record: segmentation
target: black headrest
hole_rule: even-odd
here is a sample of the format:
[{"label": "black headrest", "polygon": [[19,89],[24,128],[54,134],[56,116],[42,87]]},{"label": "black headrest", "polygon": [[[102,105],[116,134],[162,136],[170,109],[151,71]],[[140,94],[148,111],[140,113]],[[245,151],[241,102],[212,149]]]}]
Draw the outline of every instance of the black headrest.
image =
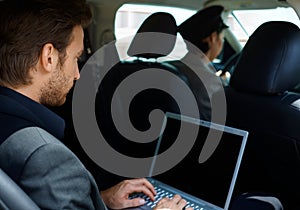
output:
[{"label": "black headrest", "polygon": [[294,87],[299,83],[300,79],[300,36],[299,28],[293,23],[281,21],[272,21],[263,24],[259,27],[256,30],[250,37],[243,50],[230,81],[230,86],[237,90],[252,92],[263,94],[274,94],[281,93]]},{"label": "black headrest", "polygon": [[132,57],[134,56],[138,57],[147,58],[156,58],[168,55],[173,49],[175,45],[176,39],[177,29],[176,22],[174,18],[171,14],[163,12],[158,12],[149,16],[142,24],[138,30],[129,47],[127,54]]}]

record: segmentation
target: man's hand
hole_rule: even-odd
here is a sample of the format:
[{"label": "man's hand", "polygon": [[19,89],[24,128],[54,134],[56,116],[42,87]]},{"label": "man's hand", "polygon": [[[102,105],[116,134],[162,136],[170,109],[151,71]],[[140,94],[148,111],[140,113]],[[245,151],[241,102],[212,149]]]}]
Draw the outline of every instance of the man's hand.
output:
[{"label": "man's hand", "polygon": [[[186,205],[186,200],[181,198],[181,196],[179,195],[173,195],[175,196],[171,199],[167,197],[164,198],[160,200],[154,209],[155,210],[183,210],[183,209]],[[190,208],[185,208],[185,210],[193,210],[193,208],[189,207]]]},{"label": "man's hand", "polygon": [[149,197],[150,199],[154,201],[155,199],[154,197],[156,194],[155,190],[153,186],[148,180],[144,178],[139,179],[125,180],[114,186],[106,190],[101,192],[101,195],[104,202],[109,208],[114,209],[121,209],[130,207],[134,207],[142,205],[145,203],[145,199],[139,198],[129,199],[129,195],[135,192],[139,192],[143,193]]}]

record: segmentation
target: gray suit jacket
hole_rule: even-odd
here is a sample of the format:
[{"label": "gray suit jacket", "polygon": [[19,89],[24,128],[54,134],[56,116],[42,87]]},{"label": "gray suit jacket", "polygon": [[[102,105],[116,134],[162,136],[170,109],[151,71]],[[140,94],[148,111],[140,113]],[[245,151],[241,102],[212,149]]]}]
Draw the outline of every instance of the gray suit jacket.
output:
[{"label": "gray suit jacket", "polygon": [[95,182],[91,174],[86,169],[77,157],[65,146],[56,138],[41,128],[35,127],[30,127],[19,130],[13,134],[0,145],[0,165],[3,170],[9,172],[10,175],[41,209],[53,209],[57,210],[64,209],[107,209],[102,201]]}]

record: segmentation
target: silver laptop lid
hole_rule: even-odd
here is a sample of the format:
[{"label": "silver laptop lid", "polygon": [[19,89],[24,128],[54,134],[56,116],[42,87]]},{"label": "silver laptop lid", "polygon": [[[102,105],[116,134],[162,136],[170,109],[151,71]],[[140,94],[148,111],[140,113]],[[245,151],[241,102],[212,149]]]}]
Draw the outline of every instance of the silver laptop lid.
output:
[{"label": "silver laptop lid", "polygon": [[[150,169],[149,176],[199,198],[223,209],[228,209],[232,196],[248,135],[248,132],[243,130],[208,122],[206,121],[172,113],[166,113],[160,136],[156,148],[153,162]],[[202,158],[208,156],[204,159]]]}]

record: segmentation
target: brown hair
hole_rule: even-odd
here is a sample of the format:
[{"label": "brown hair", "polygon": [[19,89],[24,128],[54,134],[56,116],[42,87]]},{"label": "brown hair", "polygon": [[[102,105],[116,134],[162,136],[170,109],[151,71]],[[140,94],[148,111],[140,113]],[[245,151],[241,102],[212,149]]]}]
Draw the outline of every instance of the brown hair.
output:
[{"label": "brown hair", "polygon": [[16,87],[24,85],[30,84],[31,80],[29,74],[29,70],[36,65],[43,46],[48,43],[52,43],[55,48],[60,52],[60,62],[63,63],[66,53],[66,49],[71,41],[73,28],[78,25],[85,27],[90,23],[92,15],[88,4],[83,0],[5,0],[0,3],[0,85]]}]

